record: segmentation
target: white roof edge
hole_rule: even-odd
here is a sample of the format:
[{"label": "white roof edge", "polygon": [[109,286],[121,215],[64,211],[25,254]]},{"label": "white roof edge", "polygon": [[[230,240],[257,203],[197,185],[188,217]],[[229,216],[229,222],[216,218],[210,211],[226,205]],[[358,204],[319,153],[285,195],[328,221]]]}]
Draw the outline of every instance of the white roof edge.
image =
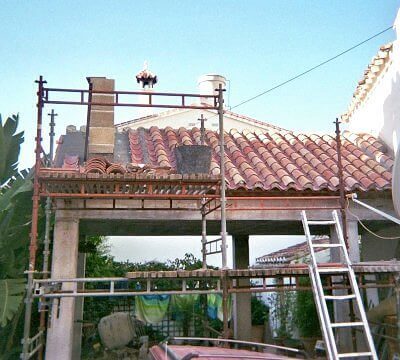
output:
[{"label": "white roof edge", "polygon": [[[131,125],[138,125],[139,122],[145,124],[149,121],[162,117],[167,117],[172,116],[178,113],[188,112],[194,109],[173,109],[142,117],[126,121],[115,125],[116,129],[121,129],[129,127]],[[269,123],[254,119],[253,118],[235,113],[229,110],[227,110],[224,116],[246,124],[250,124],[254,126],[258,126],[262,128],[268,129],[272,129],[291,132],[291,131]],[[216,114],[216,110],[208,109],[204,109],[204,111],[209,113]]]}]

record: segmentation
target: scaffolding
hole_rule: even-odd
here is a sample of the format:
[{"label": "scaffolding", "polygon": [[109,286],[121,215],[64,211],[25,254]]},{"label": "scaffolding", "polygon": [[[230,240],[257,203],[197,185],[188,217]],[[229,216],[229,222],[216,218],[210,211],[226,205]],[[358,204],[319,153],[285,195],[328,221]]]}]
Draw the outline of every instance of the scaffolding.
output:
[{"label": "scaffolding", "polygon": [[[294,278],[308,275],[308,266],[279,266],[269,269],[227,269],[227,238],[226,217],[227,211],[290,210],[331,210],[340,209],[345,217],[345,204],[343,178],[340,174],[340,196],[256,196],[257,202],[249,204],[255,198],[251,196],[226,196],[225,168],[223,87],[216,88],[217,95],[123,91],[94,91],[89,83],[89,89],[67,89],[46,87],[46,82],[41,75],[37,82],[37,117],[32,220],[29,251],[29,266],[27,272],[27,286],[22,359],[27,360],[36,355],[42,359],[46,326],[46,311],[41,311],[39,332],[31,338],[31,317],[33,300],[37,298],[45,305],[47,300],[68,297],[109,296],[129,296],[151,294],[202,294],[217,293],[222,295],[223,313],[223,336],[228,337],[228,298],[229,294],[281,291],[306,290],[310,287],[301,287],[295,282],[283,285],[269,285],[266,279],[280,277]],[[155,178],[130,174],[118,175],[81,174],[65,171],[59,171],[52,167],[52,144],[50,154],[50,166],[42,160],[47,156],[42,146],[43,108],[47,104],[88,106],[84,159],[88,158],[88,139],[90,128],[90,106],[133,107],[147,107],[212,110],[217,112],[219,119],[220,176],[172,175],[166,178]],[[201,213],[203,266],[200,270],[193,271],[128,273],[125,278],[86,278],[52,279],[48,272],[49,234],[46,230],[43,272],[36,270],[39,204],[41,198],[47,198],[46,219],[50,218],[52,199],[81,200],[80,210],[165,210],[192,211]],[[353,266],[362,288],[381,287],[397,288],[396,274],[400,271],[399,264],[387,263],[357,264]],[[207,216],[216,211],[220,211],[220,237],[214,240],[207,240]],[[180,287],[166,291],[158,291],[152,283],[161,277],[180,281]],[[221,253],[222,266],[220,270],[207,270],[207,255]],[[388,273],[388,281],[384,283],[371,283],[364,275],[380,273]],[[93,291],[77,284],[90,283],[107,283],[106,290]],[[92,102],[92,95],[111,95],[114,101],[107,103]],[[108,200],[107,206],[99,208],[87,206],[87,202],[94,199]],[[147,103],[128,102],[120,100],[140,95],[147,97]],[[335,284],[328,282],[327,289],[345,288],[347,284]],[[122,200],[137,200],[134,206],[121,206]],[[199,102],[193,105],[190,100],[211,99],[211,105]],[[140,291],[135,290],[131,283],[144,282]],[[154,206],[154,201],[166,201],[168,205],[161,207]],[[53,111],[50,135],[54,137],[54,115]],[[308,207],[295,203],[303,200],[310,200]],[[62,284],[72,284],[72,290],[66,291]],[[251,279],[261,279],[261,285],[254,285]],[[340,144],[340,133],[337,121],[337,140]],[[318,202],[322,200],[329,204],[321,208]],[[248,279],[248,285],[242,285],[239,279]],[[157,99],[167,99],[169,104],[161,103]],[[235,205],[231,208],[227,205],[230,200]],[[124,283],[123,288],[115,285],[119,283]],[[63,97],[76,97],[70,101]],[[64,210],[58,204],[56,210]],[[67,210],[75,210],[70,205]],[[340,146],[338,150],[340,160]]]}]

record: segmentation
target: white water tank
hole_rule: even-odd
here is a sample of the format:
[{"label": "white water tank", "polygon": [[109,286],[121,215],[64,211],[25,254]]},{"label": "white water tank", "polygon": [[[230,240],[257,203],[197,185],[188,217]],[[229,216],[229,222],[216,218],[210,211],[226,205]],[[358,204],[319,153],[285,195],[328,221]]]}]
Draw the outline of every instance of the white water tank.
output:
[{"label": "white water tank", "polygon": [[[198,84],[199,94],[204,95],[217,95],[217,91],[215,91],[219,86],[221,84],[223,89],[225,89],[226,82],[226,78],[224,76],[216,74],[205,74],[207,75],[203,75],[198,78]],[[213,105],[213,100],[210,98],[201,98],[201,102]]]}]

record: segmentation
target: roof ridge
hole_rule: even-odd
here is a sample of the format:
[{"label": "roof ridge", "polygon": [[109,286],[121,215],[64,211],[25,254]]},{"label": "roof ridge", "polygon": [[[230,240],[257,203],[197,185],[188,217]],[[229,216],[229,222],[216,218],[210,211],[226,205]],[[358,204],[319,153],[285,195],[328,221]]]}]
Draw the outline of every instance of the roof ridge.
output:
[{"label": "roof ridge", "polygon": [[[153,118],[158,118],[163,116],[172,114],[186,111],[190,111],[192,109],[180,108],[176,108],[174,109],[170,109],[149,115],[144,116],[125,121],[114,125],[117,128],[128,126],[132,124],[136,124],[139,122],[152,119]],[[224,109],[224,113],[230,116],[252,123],[266,127],[271,128],[275,130],[282,131],[292,132],[293,131],[272,124],[268,122],[261,121],[251,117],[234,112],[230,110]],[[210,109],[205,109],[206,111],[215,112],[217,116],[216,110]]]},{"label": "roof ridge", "polygon": [[[285,258],[285,260],[290,261],[292,257],[296,255],[297,252],[307,250],[308,245],[306,240],[302,242],[292,245],[275,251],[256,258],[256,262],[263,262],[263,259],[268,258],[272,259],[275,258]],[[328,243],[330,240],[327,235],[316,235],[313,239],[313,243],[321,244]],[[315,248],[317,249],[324,250],[324,248]]]},{"label": "roof ridge", "polygon": [[283,128],[282,128],[276,125],[274,125],[268,122],[264,122],[248,116],[246,115],[242,115],[235,112],[233,112],[229,110],[224,110],[224,112],[232,115],[247,121],[251,122],[276,129],[276,130],[292,132],[293,131]]},{"label": "roof ridge", "polygon": [[366,69],[364,71],[363,77],[359,80],[349,105],[345,113],[341,115],[341,119],[347,123],[350,117],[358,107],[365,99],[370,92],[374,87],[380,75],[383,73],[390,62],[393,51],[393,42],[390,42],[381,46],[379,49],[378,53],[374,56],[372,58]]}]

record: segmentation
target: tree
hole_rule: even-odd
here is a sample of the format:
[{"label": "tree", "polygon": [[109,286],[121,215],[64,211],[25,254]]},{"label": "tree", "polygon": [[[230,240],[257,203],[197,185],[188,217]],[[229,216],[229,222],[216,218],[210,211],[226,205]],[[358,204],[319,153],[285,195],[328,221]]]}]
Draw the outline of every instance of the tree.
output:
[{"label": "tree", "polygon": [[269,313],[269,306],[264,303],[261,299],[254,295],[252,295],[251,298],[251,315],[252,325],[264,325],[265,321],[268,321]]},{"label": "tree", "polygon": [[19,118],[16,114],[6,119],[4,125],[0,115],[0,354],[11,354],[17,338],[16,334],[23,308],[23,300],[25,289],[24,271],[26,267],[28,256],[28,248],[31,217],[32,199],[32,176],[26,171],[18,172],[18,159],[23,138],[23,132],[17,132]]},{"label": "tree", "polygon": [[[318,316],[312,292],[310,291],[299,291],[296,296],[295,317],[295,322],[299,330],[300,336],[305,337],[318,337],[321,335]],[[298,282],[299,286],[309,286],[311,281],[307,278],[299,278]]]}]

